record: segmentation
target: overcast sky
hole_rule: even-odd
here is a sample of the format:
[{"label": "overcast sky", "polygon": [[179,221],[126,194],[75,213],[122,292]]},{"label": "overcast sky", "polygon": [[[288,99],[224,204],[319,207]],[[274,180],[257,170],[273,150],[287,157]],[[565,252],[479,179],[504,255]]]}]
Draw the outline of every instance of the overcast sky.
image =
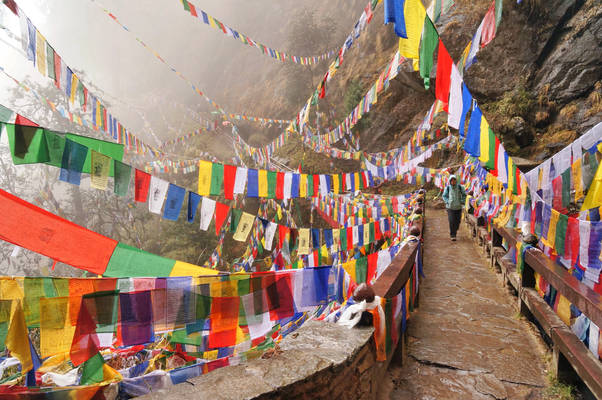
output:
[{"label": "overcast sky", "polygon": [[[243,45],[202,23],[185,12],[179,0],[138,0],[132,1],[110,0],[22,0],[16,2],[63,59],[82,79],[89,89],[98,95],[120,122],[152,145],[188,132],[198,126],[198,118],[207,107],[206,102],[181,79],[136,41],[136,36],[144,41],[209,96],[220,102],[228,112],[252,112],[252,106],[245,110],[234,110],[231,99],[221,97],[219,87],[227,84],[229,79],[244,79],[239,76],[220,76],[219,65],[250,60],[254,66],[273,68],[273,64],[278,62],[264,56],[256,49]],[[230,26],[267,45],[286,51],[282,25],[294,18],[299,6],[298,0],[218,0],[192,0],[194,4]],[[43,78],[26,58],[18,40],[21,34],[18,18],[5,7],[0,5],[0,66],[13,76],[33,87],[42,88],[42,93],[58,103],[66,105],[65,96],[55,89],[49,79]],[[83,132],[72,125],[60,123],[61,118],[29,94],[18,88],[12,80],[0,72],[0,103],[56,129]],[[103,7],[112,12],[130,29],[131,33],[126,32],[102,11]],[[359,18],[363,7],[356,7],[357,12],[350,13]],[[354,21],[342,21],[343,26],[353,27]],[[31,106],[41,104],[33,116]],[[254,81],[247,85],[260,85],[266,82]],[[350,6],[361,3],[357,1],[349,1]],[[321,7],[329,7],[323,1]]]}]

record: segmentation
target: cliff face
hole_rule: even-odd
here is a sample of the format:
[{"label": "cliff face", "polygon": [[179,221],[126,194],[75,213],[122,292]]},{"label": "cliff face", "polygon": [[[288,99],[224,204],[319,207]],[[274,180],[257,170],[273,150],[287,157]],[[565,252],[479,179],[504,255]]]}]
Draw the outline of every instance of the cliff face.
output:
[{"label": "cliff face", "polygon": [[[477,62],[465,71],[464,79],[469,89],[478,102],[495,132],[499,135],[510,154],[538,162],[548,157],[602,120],[602,4],[596,0],[525,0],[519,5],[515,1],[505,0],[502,22],[495,39],[478,53]],[[362,142],[372,152],[404,145],[434,100],[434,83],[429,91],[422,89],[419,75],[406,66],[406,70],[398,77],[382,100],[370,115],[370,127],[361,133]],[[441,38],[455,61],[459,60],[463,50],[471,39],[491,2],[487,0],[468,1],[457,0],[454,9],[441,18],[437,26]]]}]

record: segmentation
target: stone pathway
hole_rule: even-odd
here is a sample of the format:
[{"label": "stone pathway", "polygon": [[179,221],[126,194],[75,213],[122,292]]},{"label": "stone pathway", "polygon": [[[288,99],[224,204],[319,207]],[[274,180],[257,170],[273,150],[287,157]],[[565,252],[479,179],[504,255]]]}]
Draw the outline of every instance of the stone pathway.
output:
[{"label": "stone pathway", "polygon": [[527,322],[519,320],[515,306],[516,298],[511,296],[502,286],[494,271],[490,270],[484,257],[470,237],[463,221],[456,242],[450,242],[447,216],[444,210],[429,209],[427,213],[425,235],[424,270],[426,277],[421,283],[420,306],[409,322],[408,361],[403,367],[391,366],[389,372],[388,390],[384,389],[381,397],[399,400],[417,399],[541,399],[547,383],[545,376],[544,347]]}]

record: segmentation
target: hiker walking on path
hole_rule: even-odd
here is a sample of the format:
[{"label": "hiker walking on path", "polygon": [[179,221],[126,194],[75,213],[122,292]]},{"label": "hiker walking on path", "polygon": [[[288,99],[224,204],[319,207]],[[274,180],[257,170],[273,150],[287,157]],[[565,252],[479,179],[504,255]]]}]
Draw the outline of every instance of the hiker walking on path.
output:
[{"label": "hiker walking on path", "polygon": [[448,184],[445,188],[442,197],[445,203],[447,211],[450,230],[450,236],[452,241],[456,241],[456,234],[460,225],[462,209],[466,198],[466,194],[463,186],[458,183],[455,175],[451,175]]}]

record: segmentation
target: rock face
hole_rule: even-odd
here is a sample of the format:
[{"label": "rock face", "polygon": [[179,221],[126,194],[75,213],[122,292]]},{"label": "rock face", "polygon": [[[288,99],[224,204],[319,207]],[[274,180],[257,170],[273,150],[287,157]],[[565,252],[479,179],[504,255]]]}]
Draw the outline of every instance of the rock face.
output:
[{"label": "rock face", "polygon": [[600,51],[602,44],[602,5],[598,2],[573,1],[564,3],[569,4],[564,14],[560,19],[553,34],[544,50],[537,61],[541,66],[535,76],[535,89],[540,90],[547,85],[549,85],[548,95],[557,101],[565,104],[577,98],[587,95],[602,75],[602,67]]},{"label": "rock face", "polygon": [[[477,53],[477,62],[465,71],[464,80],[481,107],[494,132],[499,135],[511,155],[538,161],[553,154],[545,145],[550,140],[567,144],[602,120],[602,26],[602,3],[598,0],[524,0],[519,4],[515,1],[504,1],[502,22],[493,41]],[[421,81],[414,71],[414,82],[407,76],[401,77],[404,94],[394,94],[381,105],[380,100],[372,114],[370,128],[363,132],[361,139],[371,152],[404,145],[434,100],[434,79],[429,91],[415,87],[414,83]],[[487,0],[457,0],[452,10],[442,17],[437,26],[441,38],[453,59],[457,61],[479,25],[491,2]],[[574,132],[572,136],[567,134],[558,139],[556,134]],[[442,122],[436,120],[432,129],[438,128]],[[389,91],[397,91],[399,87],[393,86]]]}]

